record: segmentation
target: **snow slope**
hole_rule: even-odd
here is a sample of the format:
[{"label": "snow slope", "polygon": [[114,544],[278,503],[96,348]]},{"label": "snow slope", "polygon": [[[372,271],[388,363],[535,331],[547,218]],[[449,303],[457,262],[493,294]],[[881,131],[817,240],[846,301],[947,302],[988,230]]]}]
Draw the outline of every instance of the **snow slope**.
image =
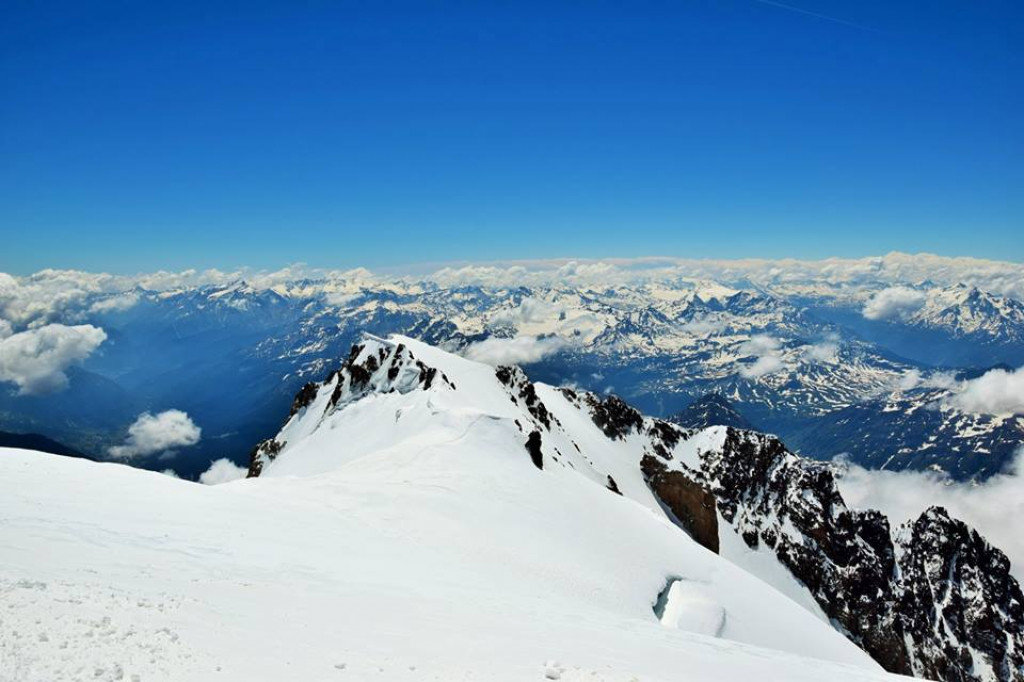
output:
[{"label": "snow slope", "polygon": [[[285,444],[257,478],[207,487],[140,470],[15,450],[0,452],[0,681],[94,679],[105,680],[662,680],[701,679],[894,680],[826,623],[779,592],[694,542],[667,519],[628,462],[615,463],[616,451],[592,422],[570,429],[574,436],[604,440],[605,448],[574,447],[557,420],[579,411],[552,408],[552,428],[544,432],[544,469],[535,467],[524,444],[540,413],[512,400],[492,370],[407,340],[369,344],[365,354],[398,344],[439,373],[426,389],[409,357],[394,376],[359,398],[346,387],[335,406],[321,412],[335,390],[323,390],[296,412],[278,438]],[[666,586],[669,616],[658,619],[653,606]],[[537,388],[545,403],[567,398],[553,389]],[[605,488],[608,470],[626,495]]]}]

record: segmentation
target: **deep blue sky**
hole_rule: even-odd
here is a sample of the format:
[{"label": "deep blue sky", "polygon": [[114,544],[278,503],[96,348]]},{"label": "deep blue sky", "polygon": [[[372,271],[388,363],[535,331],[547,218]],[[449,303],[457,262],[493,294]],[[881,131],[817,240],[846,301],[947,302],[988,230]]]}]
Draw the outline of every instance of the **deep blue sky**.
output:
[{"label": "deep blue sky", "polygon": [[116,2],[5,0],[0,40],[0,271],[23,273],[50,266],[123,272],[182,267],[274,267],[293,261],[332,267],[391,265],[424,261],[572,256],[860,256],[897,250],[1024,260],[1024,4],[1018,0],[786,0],[718,0],[537,2]]}]

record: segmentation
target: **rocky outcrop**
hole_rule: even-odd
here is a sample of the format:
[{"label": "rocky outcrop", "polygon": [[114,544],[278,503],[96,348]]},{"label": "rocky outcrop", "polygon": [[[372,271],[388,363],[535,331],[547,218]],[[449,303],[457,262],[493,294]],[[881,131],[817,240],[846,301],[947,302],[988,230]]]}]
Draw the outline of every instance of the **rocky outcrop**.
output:
[{"label": "rocky outcrop", "polygon": [[585,397],[593,421],[609,438],[622,440],[628,433],[634,430],[640,430],[643,426],[643,418],[641,414],[618,397],[611,395],[602,400],[598,398],[593,394],[587,393]]},{"label": "rocky outcrop", "polygon": [[543,455],[541,447],[542,441],[541,435],[539,431],[532,431],[529,435],[525,446],[534,465],[539,469],[543,470]]},{"label": "rocky outcrop", "polygon": [[[291,421],[302,417],[305,410],[318,406],[322,418],[373,393],[407,392],[415,390],[428,390],[434,387],[442,387],[447,390],[455,390],[455,386],[445,374],[417,359],[404,344],[384,340],[367,334],[361,343],[353,345],[346,360],[321,383],[307,383],[298,392],[293,402],[288,418],[281,433],[286,434]],[[267,463],[273,461],[282,451],[287,443],[278,437],[263,441],[251,452],[247,477],[258,477]]]},{"label": "rocky outcrop", "polygon": [[646,475],[649,486],[658,499],[671,513],[672,519],[698,543],[717,554],[719,549],[718,521],[716,500],[709,490],[680,471],[671,471],[659,466],[656,459],[648,454],[646,461],[645,472],[651,472]]},{"label": "rocky outcrop", "polygon": [[498,366],[495,371],[495,376],[508,390],[511,401],[517,404],[522,402],[531,416],[549,431],[554,418],[537,395],[535,386],[526,376],[524,372],[517,366]]},{"label": "rocky outcrop", "polygon": [[[920,518],[893,531],[886,516],[878,512],[847,509],[829,466],[792,455],[776,437],[726,428],[721,446],[701,452],[699,469],[681,468],[698,484],[708,487],[722,516],[751,548],[766,547],[806,587],[827,616],[847,635],[889,671],[951,682],[1024,681],[1024,598],[1003,553],[989,545],[980,535],[938,508],[929,509]],[[657,495],[679,516],[666,497],[681,496],[658,485],[669,475],[669,463],[649,456],[641,465]]]},{"label": "rocky outcrop", "polygon": [[[1010,574],[1010,563],[1005,554],[990,545],[975,531],[952,517],[942,507],[932,507],[897,533],[896,549],[903,587],[897,607],[900,628],[912,645],[911,666],[916,676],[945,680],[973,680],[983,673],[994,680],[1024,680],[1024,650],[1021,638],[1021,624],[1024,620],[1024,601],[1019,584]],[[935,642],[935,632],[944,634],[941,642]]]}]

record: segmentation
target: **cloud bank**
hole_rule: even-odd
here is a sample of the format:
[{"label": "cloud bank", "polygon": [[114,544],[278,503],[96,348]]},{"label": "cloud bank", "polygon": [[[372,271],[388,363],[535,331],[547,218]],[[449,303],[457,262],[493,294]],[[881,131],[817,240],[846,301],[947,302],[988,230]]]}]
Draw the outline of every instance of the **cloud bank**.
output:
[{"label": "cloud bank", "polygon": [[915,518],[929,506],[938,505],[947,508],[951,515],[971,525],[992,544],[1003,550],[1011,560],[1013,573],[1019,580],[1024,579],[1024,533],[1020,532],[1019,519],[1024,518],[1024,445],[1017,452],[1014,462],[1006,474],[994,476],[982,484],[956,483],[941,475],[931,472],[901,472],[870,470],[851,465],[838,479],[840,490],[848,506],[860,509],[875,508],[888,515],[894,526]]},{"label": "cloud bank", "polygon": [[201,435],[201,430],[186,413],[180,410],[172,409],[154,415],[148,412],[141,414],[129,428],[125,444],[112,447],[107,451],[111,456],[123,459],[154,454],[172,452],[175,448],[191,446],[199,442]]},{"label": "cloud bank", "polygon": [[245,478],[248,472],[246,468],[237,465],[227,458],[222,458],[214,461],[208,469],[200,475],[199,482],[206,485],[215,485]]},{"label": "cloud bank", "polygon": [[[928,281],[939,287],[963,284],[1024,301],[1024,264],[969,258],[950,258],[927,254],[892,253],[884,256],[855,259],[828,259],[819,261],[750,259],[613,258],[598,260],[545,259],[456,265],[433,264],[372,272],[362,268],[343,271],[311,268],[299,263],[272,271],[250,269],[162,271],[129,275],[48,269],[24,277],[0,273],[0,316],[17,328],[34,327],[51,323],[76,324],[89,321],[89,315],[126,309],[139,300],[139,291],[164,292],[199,286],[222,286],[243,280],[258,290],[272,289],[286,295],[322,295],[335,292],[340,302],[364,286],[410,292],[470,285],[501,288],[566,286],[602,292],[612,288],[627,286],[641,287],[665,282],[676,285],[709,280],[746,289],[753,287],[781,295],[805,293],[815,296],[832,296],[861,305],[869,293],[883,287],[904,291]],[[895,309],[915,304],[912,299],[883,290],[868,302],[867,315],[891,315]]]},{"label": "cloud bank", "polygon": [[11,324],[0,320],[0,382],[15,383],[21,395],[38,395],[65,389],[69,382],[65,372],[71,365],[81,362],[100,346],[107,337],[103,329],[90,325],[68,326],[60,324],[52,324],[13,334]]},{"label": "cloud bank", "polygon": [[525,364],[536,362],[561,350],[565,345],[565,341],[558,337],[551,336],[547,337],[520,336],[510,339],[492,337],[470,345],[463,352],[464,357],[474,361],[492,365]]},{"label": "cloud bank", "polygon": [[867,303],[861,312],[864,317],[871,320],[887,320],[895,318],[904,318],[923,307],[927,300],[924,293],[905,287],[891,287],[876,293]]},{"label": "cloud bank", "polygon": [[964,382],[947,401],[947,405],[961,411],[999,415],[1024,414],[1024,367],[1009,372],[1002,369],[990,370],[980,377]]}]

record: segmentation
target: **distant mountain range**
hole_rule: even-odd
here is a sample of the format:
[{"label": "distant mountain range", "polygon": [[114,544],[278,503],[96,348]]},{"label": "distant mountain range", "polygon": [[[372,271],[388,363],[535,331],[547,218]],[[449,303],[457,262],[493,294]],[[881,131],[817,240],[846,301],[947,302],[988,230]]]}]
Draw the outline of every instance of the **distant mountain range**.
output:
[{"label": "distant mountain range", "polygon": [[[945,364],[950,349],[968,349],[973,366],[1018,365],[1024,346],[1024,319],[1019,302],[966,287],[921,287],[914,311],[879,324],[858,313],[872,294],[869,287],[838,296],[833,290],[751,285],[747,289],[706,280],[681,279],[601,288],[590,286],[443,286],[427,281],[366,282],[359,279],[292,280],[262,287],[244,282],[156,291],[134,288],[130,305],[114,305],[125,293],[99,293],[85,300],[77,320],[101,325],[109,339],[71,376],[69,390],[39,397],[0,394],[0,427],[13,431],[35,431],[100,456],[125,437],[127,427],[142,410],[184,409],[203,430],[203,440],[169,458],[158,455],[137,458],[133,464],[194,477],[213,460],[226,455],[241,462],[253,443],[275,432],[281,410],[301,384],[323,375],[363,332],[405,334],[449,349],[524,363],[538,379],[621,396],[649,413],[669,418],[709,393],[723,397],[750,423],[779,435],[805,455],[827,457],[843,453],[868,466],[939,468],[959,478],[982,478],[1002,470],[1020,441],[1021,416],[968,414],[949,407],[932,411],[953,388],[931,389],[963,369]],[[908,335],[910,348],[868,331],[879,326]]]},{"label": "distant mountain range", "polygon": [[58,442],[39,434],[31,434],[0,432],[0,447],[9,448],[25,449],[71,457],[89,459],[93,458]]}]

